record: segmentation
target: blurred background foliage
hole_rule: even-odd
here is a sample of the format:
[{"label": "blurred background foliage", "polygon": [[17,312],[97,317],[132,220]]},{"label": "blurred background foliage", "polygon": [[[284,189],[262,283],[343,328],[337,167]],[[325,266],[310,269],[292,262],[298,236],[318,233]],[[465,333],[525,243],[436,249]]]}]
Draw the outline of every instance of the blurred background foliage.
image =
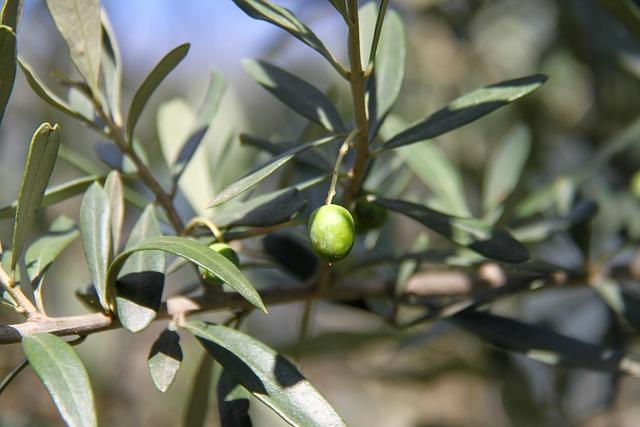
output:
[{"label": "blurred background foliage", "polygon": [[[533,191],[555,181],[551,213],[563,215],[563,191],[599,204],[592,231],[592,258],[619,252],[620,263],[631,263],[635,254],[619,249],[620,239],[637,240],[640,224],[640,179],[632,187],[633,177],[640,169],[640,145],[635,141],[601,168],[589,168],[578,189],[557,177],[582,166],[640,117],[640,26],[632,14],[617,10],[606,0],[395,0],[390,3],[405,19],[409,49],[406,81],[396,112],[408,122],[423,117],[461,94],[493,82],[540,72],[551,76],[540,91],[473,124],[437,139],[447,158],[461,174],[464,193],[473,215],[482,216],[482,186],[485,168],[505,138],[529,138],[531,147],[522,178],[505,209],[512,210]],[[432,427],[499,426],[636,426],[640,415],[639,380],[610,374],[553,367],[488,346],[472,336],[441,322],[402,332],[393,331],[376,315],[350,307],[318,304],[310,337],[300,360],[303,371],[351,425]],[[271,60],[328,91],[345,114],[351,109],[348,91],[318,55],[266,24],[249,20],[229,1],[105,0],[124,58],[124,105],[143,77],[163,54],[182,41],[193,43],[189,56],[158,90],[139,125],[139,135],[152,163],[161,151],[159,140],[180,132],[205,93],[210,68],[220,69],[228,85],[216,122],[183,179],[180,198],[184,214],[203,209],[215,194],[266,156],[238,142],[239,131],[277,139],[297,140],[306,123],[272,98],[242,71],[241,58],[254,57]],[[180,424],[186,395],[201,352],[192,341],[183,340],[184,362],[175,384],[165,396],[156,392],[146,368],[146,354],[162,325],[155,325],[136,337],[122,330],[92,336],[77,349],[91,373],[103,426],[171,426]],[[586,341],[633,349],[637,344],[590,287],[578,286],[512,296],[493,309]],[[63,142],[98,163],[109,156],[100,150],[100,137],[40,101],[19,76],[0,131],[0,199],[14,200],[31,133],[42,121],[61,122]],[[20,52],[58,93],[66,91],[46,74],[55,68],[74,73],[63,43],[42,1],[27,0],[18,38]],[[0,422],[4,427],[61,425],[56,410],[32,372],[27,369],[0,399]],[[84,308],[69,295],[89,282],[79,240],[51,270],[46,295],[52,314],[82,313]],[[346,31],[329,2],[316,0],[280,1],[308,23],[340,58],[344,58]],[[290,350],[295,342],[301,307],[289,305],[271,308],[268,318],[255,313],[247,322],[247,331],[278,348]],[[579,266],[585,255],[568,233],[545,234],[544,242],[534,246],[534,257],[562,266]],[[414,225],[394,219],[372,252],[394,245],[398,252],[425,247],[427,239]],[[60,212],[76,218],[80,200],[76,198],[41,212],[40,233]],[[58,161],[52,182],[62,182],[82,174],[71,162]],[[21,358],[20,346],[5,346],[0,361],[1,372],[9,371]],[[417,175],[409,175],[406,193],[421,199],[433,193]],[[256,426],[274,426],[282,422],[258,404],[252,406]],[[253,274],[264,282],[286,280],[268,269]],[[182,285],[186,276],[171,277],[165,295],[170,295]],[[395,278],[399,269],[385,268],[376,273]],[[0,229],[3,242],[10,239],[9,222]],[[246,253],[252,254],[258,244],[247,243]],[[2,322],[18,321],[2,311]],[[624,284],[633,292],[638,280]],[[218,425],[213,411],[208,425]],[[411,274],[416,266],[402,264]]]}]

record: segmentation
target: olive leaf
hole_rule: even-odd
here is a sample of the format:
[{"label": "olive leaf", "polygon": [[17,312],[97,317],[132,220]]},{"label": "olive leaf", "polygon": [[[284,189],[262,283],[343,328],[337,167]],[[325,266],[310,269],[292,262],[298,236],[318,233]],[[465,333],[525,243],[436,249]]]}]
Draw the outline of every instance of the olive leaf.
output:
[{"label": "olive leaf", "polygon": [[237,380],[226,371],[223,370],[218,380],[217,389],[217,397],[218,409],[221,425],[227,427],[252,427],[252,423],[249,414],[250,399],[251,395],[245,388],[241,386]]},{"label": "olive leaf", "polygon": [[214,361],[205,351],[202,356],[198,367],[195,372],[190,391],[189,397],[185,406],[183,422],[183,427],[204,427],[206,424],[207,415],[209,407],[211,383],[212,383],[214,367]]},{"label": "olive leaf", "polygon": [[305,143],[283,153],[271,161],[259,168],[255,171],[235,182],[218,194],[210,204],[210,207],[215,207],[220,205],[253,187],[269,176],[297,155],[308,149],[317,147],[327,143],[334,142],[342,137],[337,135]]},{"label": "olive leaf", "polygon": [[[161,302],[165,278],[165,253],[157,251],[132,252],[119,273],[116,285],[116,307],[119,319],[123,327],[132,332],[137,332],[147,327],[155,318]],[[150,239],[161,235],[161,229],[155,214],[154,204],[149,204],[145,209],[130,234],[125,250],[128,251]]]},{"label": "olive leaf", "polygon": [[90,127],[99,130],[99,127],[78,111],[76,111],[65,101],[52,92],[45,84],[35,73],[29,64],[24,61],[19,55],[18,58],[18,63],[29,85],[37,96],[55,108],[72,117],[86,124]]},{"label": "olive leaf", "polygon": [[184,323],[183,327],[193,334],[214,359],[240,384],[254,396],[273,410],[287,422],[294,426],[345,426],[346,424],[319,392],[307,381],[290,361],[264,344],[245,334],[223,326],[205,323],[200,321],[190,321]]},{"label": "olive leaf", "polygon": [[48,233],[41,237],[28,247],[25,253],[25,259],[26,269],[37,302],[42,308],[42,284],[44,279],[44,275],[50,266],[67,247],[80,235],[74,221],[64,216],[60,216],[51,223]]},{"label": "olive leaf", "polygon": [[457,99],[444,108],[436,112],[386,141],[377,151],[395,148],[420,141],[434,138],[461,127],[482,117],[538,89],[548,78],[543,75],[533,75],[498,83],[476,90]]},{"label": "olive leaf", "polygon": [[293,14],[290,10],[265,0],[233,0],[235,4],[249,16],[254,19],[266,21],[285,30],[293,36],[318,52],[339,72],[343,74],[344,70],[322,42],[309,27],[308,27]]},{"label": "olive leaf", "polygon": [[522,353],[529,357],[548,364],[603,371],[618,372],[625,360],[622,352],[578,340],[539,326],[525,323],[514,319],[485,312],[473,311],[463,311],[449,319],[453,324],[488,341],[497,346]]},{"label": "olive leaf", "polygon": [[338,133],[346,132],[346,128],[336,109],[326,95],[308,82],[280,68],[264,61],[252,60],[243,60],[243,65],[247,73],[252,77],[263,87],[295,112],[319,124],[331,132]]},{"label": "olive leaf", "polygon": [[165,329],[152,345],[147,362],[152,379],[155,385],[161,392],[165,393],[174,381],[178,370],[181,364],[183,356],[179,341],[181,340],[177,332],[169,329]]},{"label": "olive leaf", "polygon": [[112,294],[107,287],[107,273],[112,254],[111,209],[107,193],[96,181],[87,190],[82,201],[80,211],[80,224],[84,255],[93,285],[97,293],[103,309],[110,311]]},{"label": "olive leaf", "polygon": [[65,422],[71,427],[90,427],[97,426],[97,420],[93,395],[88,375],[82,362],[72,347],[62,339],[52,334],[46,333],[35,334],[22,338],[22,346],[30,365],[51,396]]},{"label": "olive leaf", "polygon": [[172,70],[182,61],[189,51],[190,45],[188,42],[175,48],[163,57],[162,59],[147,76],[134,95],[129,110],[126,127],[126,133],[127,141],[131,144],[133,140],[133,132],[143,110],[152,94]]},{"label": "olive leaf", "polygon": [[122,73],[122,62],[119,48],[116,36],[106,12],[103,8],[100,13],[102,29],[102,35],[101,70],[104,81],[105,93],[109,109],[114,120],[117,125],[121,125],[122,121],[122,114],[120,109],[121,99]]},{"label": "olive leaf", "polygon": [[[244,133],[239,135],[240,143],[241,143],[269,153],[275,156],[278,156],[295,147],[297,144],[285,141],[278,142],[274,142],[258,137]],[[315,151],[306,151],[294,158],[295,162],[309,166],[322,171],[328,171],[332,169],[332,166],[322,155]]]},{"label": "olive leaf", "polygon": [[531,136],[527,128],[523,126],[518,126],[513,129],[498,148],[494,155],[491,159],[485,173],[483,188],[483,209],[485,213],[489,213],[500,205],[510,194],[515,189],[530,151],[531,140]]},{"label": "olive leaf", "polygon": [[188,238],[173,236],[163,236],[147,240],[143,243],[128,249],[116,257],[109,268],[108,281],[110,287],[115,286],[115,280],[127,259],[136,252],[145,251],[163,251],[186,259],[217,277],[234,289],[248,301],[261,310],[266,312],[266,308],[257,292],[248,280],[233,263],[215,251],[211,250],[204,244]]},{"label": "olive leaf", "polygon": [[111,225],[112,235],[113,253],[117,253],[119,249],[124,219],[124,212],[125,208],[124,203],[124,193],[122,179],[118,171],[115,170],[109,173],[105,181],[104,187],[109,199],[109,204],[111,208]]},{"label": "olive leaf", "polygon": [[37,212],[41,206],[45,191],[51,175],[55,162],[60,141],[58,124],[52,126],[48,123],[43,123],[36,131],[31,141],[23,174],[16,206],[12,243],[12,256],[9,270],[14,271]]},{"label": "olive leaf", "polygon": [[102,38],[100,19],[100,0],[85,0],[81,2],[77,0],[47,0],[46,3],[56,25],[68,47],[72,61],[77,69],[94,92],[98,93],[98,85]]},{"label": "olive leaf", "polygon": [[0,124],[1,122],[14,85],[16,70],[16,60],[17,56],[16,45],[16,37],[14,31],[9,27],[4,25],[0,25]]},{"label": "olive leaf", "polygon": [[522,263],[529,259],[528,249],[504,229],[494,228],[475,219],[462,218],[450,216],[421,205],[404,201],[383,199],[370,196],[374,202],[382,206],[407,216],[421,223],[428,228],[449,239],[457,244],[468,248],[488,258],[510,263]]}]

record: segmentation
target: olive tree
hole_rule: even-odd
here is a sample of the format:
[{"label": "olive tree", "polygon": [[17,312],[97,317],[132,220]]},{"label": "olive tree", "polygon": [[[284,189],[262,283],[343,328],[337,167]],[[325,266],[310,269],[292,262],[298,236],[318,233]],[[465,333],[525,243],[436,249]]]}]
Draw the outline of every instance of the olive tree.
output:
[{"label": "olive tree", "polygon": [[[185,139],[163,141],[163,168],[153,166],[136,136],[136,127],[151,96],[190,51],[187,43],[167,53],[140,83],[127,109],[121,108],[122,66],[117,38],[99,1],[47,0],[48,9],[68,48],[77,78],[58,72],[54,76],[83,102],[70,102],[45,85],[35,69],[18,54],[15,37],[23,3],[18,0],[5,0],[0,25],[0,119],[8,102],[18,66],[39,98],[103,137],[122,157],[117,165],[97,164],[64,145],[59,124],[44,123],[32,134],[17,200],[0,208],[0,218],[13,221],[13,239],[2,244],[2,307],[24,315],[24,322],[0,326],[0,344],[21,343],[27,358],[3,381],[2,390],[26,365],[34,370],[69,426],[98,424],[89,374],[73,347],[94,334],[119,327],[141,335],[152,322],[165,322],[166,328],[149,349],[148,368],[155,385],[163,393],[171,386],[182,361],[180,334],[198,341],[218,368],[219,413],[222,425],[250,425],[248,398],[252,396],[295,426],[342,426],[346,422],[303,375],[292,360],[239,329],[248,315],[267,316],[270,305],[304,302],[305,310],[299,324],[301,344],[307,337],[312,306],[318,300],[359,306],[381,317],[396,331],[423,331],[435,322],[447,322],[496,346],[549,364],[635,375],[640,367],[627,353],[559,334],[548,328],[491,312],[492,303],[521,294],[561,286],[582,285],[591,286],[629,328],[638,328],[638,298],[621,286],[618,278],[629,276],[629,264],[613,265],[614,254],[594,257],[588,236],[596,205],[579,194],[588,175],[636,140],[640,132],[637,124],[625,129],[583,167],[564,173],[513,202],[511,197],[520,179],[532,143],[526,129],[517,128],[497,149],[485,171],[481,200],[475,204],[466,197],[460,171],[449,161],[435,139],[501,109],[541,88],[547,75],[516,76],[463,94],[438,110],[409,125],[394,109],[405,80],[406,50],[403,19],[386,1],[328,0],[347,35],[347,62],[336,57],[316,34],[291,11],[268,0],[232,0],[250,18],[269,22],[319,54],[331,67],[339,84],[348,86],[350,108],[341,112],[330,94],[286,70],[263,60],[246,60],[244,69],[257,83],[309,123],[297,141],[282,141],[241,133],[241,142],[273,157],[210,197],[209,208],[187,219],[180,212],[178,198],[183,175],[218,112],[225,85],[219,72],[215,72]],[[88,309],[87,314],[50,318],[42,292],[48,269],[75,239],[81,240],[92,285],[75,293]],[[571,269],[537,260],[530,250],[556,233],[569,233],[584,253],[584,264]],[[245,275],[255,257],[243,254],[241,241],[263,241],[263,263],[299,281],[295,286],[266,287]],[[430,269],[463,273],[473,285],[469,290],[430,294],[430,289],[407,289],[407,279],[417,272],[429,275]],[[34,236],[32,230],[38,211],[61,201],[82,196],[81,210],[55,219],[44,235]],[[55,162],[73,157],[86,174],[56,187],[48,185]],[[163,299],[164,281],[181,268],[189,270],[196,286],[184,286],[184,293]],[[421,226],[428,237],[409,245],[389,240],[390,231],[408,222]],[[227,322],[215,323],[192,319],[192,315],[214,311],[228,313]],[[638,231],[628,228],[615,247],[637,249]],[[126,237],[123,229],[125,211],[138,219]],[[415,176],[424,183],[418,192],[408,184]],[[291,229],[300,239],[281,233]]]}]

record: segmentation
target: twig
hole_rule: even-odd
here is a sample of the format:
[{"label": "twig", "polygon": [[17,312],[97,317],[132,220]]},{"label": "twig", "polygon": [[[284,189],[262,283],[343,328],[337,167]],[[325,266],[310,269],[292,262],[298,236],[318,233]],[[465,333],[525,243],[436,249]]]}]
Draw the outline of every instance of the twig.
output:
[{"label": "twig", "polygon": [[18,305],[18,306],[27,317],[29,319],[34,319],[41,318],[43,315],[38,310],[38,309],[24,293],[20,287],[10,275],[0,266],[0,282],[9,294]]}]

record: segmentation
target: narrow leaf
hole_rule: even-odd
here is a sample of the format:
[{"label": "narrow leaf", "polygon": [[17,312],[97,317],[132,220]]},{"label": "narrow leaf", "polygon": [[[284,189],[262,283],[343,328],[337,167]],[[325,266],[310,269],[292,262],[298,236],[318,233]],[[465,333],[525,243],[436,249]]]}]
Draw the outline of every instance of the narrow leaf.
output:
[{"label": "narrow leaf", "polygon": [[122,121],[121,106],[122,68],[122,62],[119,48],[116,36],[106,12],[103,8],[101,11],[102,37],[101,70],[104,81],[105,93],[110,112],[116,124],[121,125]]},{"label": "narrow leaf", "polygon": [[333,7],[346,19],[348,18],[345,2],[345,0],[329,0]]},{"label": "narrow leaf", "polygon": [[293,36],[318,52],[328,60],[337,70],[342,71],[340,66],[337,61],[313,31],[297,18],[290,10],[265,0],[233,0],[235,4],[249,16],[254,19],[266,21],[285,30]]},{"label": "narrow leaf", "polygon": [[165,393],[174,381],[178,370],[182,362],[183,356],[179,341],[180,337],[174,330],[165,329],[153,344],[148,357],[147,362],[152,379],[155,385],[161,392]]},{"label": "narrow leaf", "polygon": [[[161,303],[165,277],[165,256],[163,252],[153,251],[136,252],[129,256],[119,274],[116,284],[116,306],[119,319],[124,328],[132,332],[137,332],[148,326],[155,318]],[[155,214],[154,204],[148,204],[132,231],[127,243],[126,250],[130,250],[150,239],[161,235],[161,229]]]},{"label": "narrow leaf", "polygon": [[95,288],[102,306],[105,310],[109,311],[112,297],[108,292],[107,285],[107,272],[112,253],[111,232],[111,210],[107,193],[97,182],[89,187],[82,200],[80,212],[80,224],[84,253],[91,280]]},{"label": "narrow leaf", "polygon": [[252,427],[252,423],[249,414],[250,399],[251,395],[245,388],[240,385],[238,381],[225,370],[223,370],[218,381],[217,388],[217,394],[218,408],[221,426],[228,427]]},{"label": "narrow leaf", "polygon": [[[291,149],[296,147],[298,144],[286,141],[274,142],[258,137],[244,133],[239,135],[240,143],[241,143],[269,153],[275,156],[280,155]],[[315,151],[306,151],[293,158],[295,162],[306,165],[325,172],[332,170],[332,166],[322,155]]]},{"label": "narrow leaf", "polygon": [[225,84],[221,74],[217,71],[212,71],[208,89],[204,99],[188,137],[180,149],[174,164],[172,166],[174,181],[178,181],[201,143],[217,113],[225,88]]},{"label": "narrow leaf", "polygon": [[[76,179],[59,185],[48,188],[45,192],[42,200],[40,204],[41,207],[46,207],[68,199],[82,193],[93,183],[102,177],[96,175]],[[17,200],[8,205],[0,208],[0,219],[6,219],[14,216],[17,208],[18,201]]]},{"label": "narrow leaf", "polygon": [[530,143],[531,137],[527,128],[523,126],[518,126],[507,136],[492,158],[486,171],[485,180],[483,184],[483,209],[485,213],[489,213],[499,206],[511,193],[515,189],[530,151]]},{"label": "narrow leaf", "polygon": [[129,256],[141,251],[163,251],[186,259],[216,276],[234,289],[248,301],[266,313],[266,309],[259,295],[248,280],[233,263],[215,251],[211,250],[205,245],[197,241],[182,237],[170,236],[152,238],[141,244],[127,250],[115,258],[109,269],[109,284],[113,285],[120,270]]},{"label": "narrow leaf", "polygon": [[32,69],[22,58],[18,57],[18,62],[29,85],[36,94],[38,96],[43,100],[55,108],[70,116],[95,128],[96,126],[93,122],[89,121],[85,116],[75,110],[65,101],[52,92],[45,84],[35,73]]},{"label": "narrow leaf", "polygon": [[281,190],[260,196],[250,200],[237,204],[225,211],[216,214],[216,225],[227,227],[244,226],[267,227],[283,223],[292,220],[307,205],[307,201],[295,187]]},{"label": "narrow leaf", "polygon": [[67,425],[74,427],[88,427],[97,426],[94,400],[88,375],[82,362],[72,347],[59,337],[48,333],[27,336],[22,339],[22,345],[30,365],[48,391]]},{"label": "narrow leaf", "polygon": [[285,152],[257,170],[244,177],[232,184],[217,195],[211,203],[209,207],[215,207],[220,205],[253,187],[272,174],[298,154],[304,152],[305,150],[338,140],[340,136],[333,136],[303,144]]},{"label": "narrow leaf", "polygon": [[528,250],[505,230],[491,227],[475,219],[460,218],[447,215],[420,205],[404,201],[375,198],[374,202],[382,206],[403,214],[421,223],[428,228],[449,239],[457,244],[468,248],[488,258],[510,263],[519,263],[527,261],[529,257]]},{"label": "narrow leaf", "polygon": [[16,70],[16,60],[17,56],[16,45],[16,37],[14,31],[9,27],[4,25],[0,25],[0,124],[1,122],[14,85]]},{"label": "narrow leaf", "polygon": [[145,106],[153,93],[170,72],[182,61],[189,51],[190,44],[186,43],[175,48],[166,55],[147,76],[142,84],[136,92],[134,96],[129,110],[126,129],[127,140],[130,144],[133,140],[133,132]]},{"label": "narrow leaf", "polygon": [[112,237],[113,253],[119,252],[123,224],[124,220],[124,212],[125,208],[124,203],[124,196],[122,179],[118,171],[114,170],[107,175],[104,187],[109,199],[109,205],[111,208],[111,225]]},{"label": "narrow leaf", "polygon": [[591,285],[598,294],[614,311],[614,312],[630,326],[637,331],[640,331],[640,298],[635,294],[625,288],[611,278],[604,278]]},{"label": "narrow leaf", "polygon": [[482,117],[538,89],[548,78],[543,75],[533,75],[491,85],[474,91],[457,99],[444,108],[434,113],[408,129],[398,134],[383,144],[379,150],[395,148],[420,141],[434,138],[461,127]]},{"label": "narrow leaf", "polygon": [[269,92],[297,113],[321,125],[328,130],[335,133],[347,131],[344,124],[332,102],[317,88],[304,80],[280,68],[263,61],[251,60],[244,60],[243,64],[247,73]]},{"label": "narrow leaf", "polygon": [[47,5],[56,25],[67,45],[74,65],[94,92],[98,94],[98,79],[100,66],[101,46],[100,0],[47,0]]},{"label": "narrow leaf", "polygon": [[65,216],[61,216],[52,222],[47,234],[41,237],[30,246],[25,253],[26,270],[36,297],[36,302],[41,303],[42,284],[46,271],[64,250],[79,236],[79,232],[74,222]]},{"label": "narrow leaf", "polygon": [[[395,153],[399,156],[428,188],[435,194],[437,207],[449,214],[464,217],[470,216],[471,212],[466,201],[462,177],[459,171],[450,161],[442,149],[433,141],[424,141],[421,143],[399,148]],[[406,123],[400,118],[394,115],[389,117],[381,131],[381,135],[385,137],[389,134],[395,133],[406,127]]]},{"label": "narrow leaf", "polygon": [[373,77],[368,80],[369,85],[368,92],[368,104],[371,127],[371,137],[375,136],[380,126],[398,99],[404,82],[406,65],[406,56],[405,33],[403,23],[399,14],[394,10],[388,11],[381,34],[377,53],[375,60]]},{"label": "narrow leaf", "polygon": [[15,34],[16,31],[17,33],[17,29],[22,12],[23,8],[23,0],[5,0],[2,9],[0,13],[0,23],[13,29]]},{"label": "narrow leaf", "polygon": [[591,344],[559,334],[551,330],[542,327],[521,322],[517,320],[484,312],[470,311],[464,311],[452,317],[451,322],[471,333],[498,346],[514,351],[523,353],[530,357],[545,363],[570,367],[614,372],[618,371],[623,360],[622,354],[618,351]]},{"label": "narrow leaf", "polygon": [[14,271],[37,212],[41,205],[42,200],[54,166],[59,145],[59,125],[52,126],[48,123],[44,123],[36,131],[31,141],[23,174],[16,206],[15,222],[13,232],[12,249],[13,253],[10,266],[12,272]]},{"label": "narrow leaf", "polygon": [[292,426],[345,426],[346,424],[319,392],[307,381],[290,361],[267,346],[251,337],[227,327],[195,321],[185,323],[184,327],[196,336],[204,347],[223,368],[254,396],[273,410]]}]

